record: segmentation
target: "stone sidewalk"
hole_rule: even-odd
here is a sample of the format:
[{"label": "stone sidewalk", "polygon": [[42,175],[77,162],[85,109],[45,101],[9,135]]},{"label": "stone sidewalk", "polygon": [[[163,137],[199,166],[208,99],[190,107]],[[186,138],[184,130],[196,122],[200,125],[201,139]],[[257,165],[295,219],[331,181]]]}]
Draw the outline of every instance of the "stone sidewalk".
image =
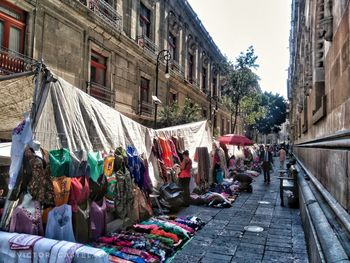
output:
[{"label": "stone sidewalk", "polygon": [[[171,263],[196,262],[210,263],[241,262],[253,263],[256,262],[308,262],[307,252],[304,234],[299,213],[299,209],[293,209],[280,206],[279,189],[279,181],[277,178],[277,170],[275,167],[276,173],[271,175],[271,183],[266,185],[263,181],[263,175],[258,176],[253,183],[253,193],[241,193],[231,208],[226,208],[222,209],[197,206],[191,206],[181,211],[178,215],[195,215],[200,217],[206,224],[182,250],[178,252]],[[249,225],[263,227],[265,231],[258,233],[245,231],[244,227]],[[270,204],[260,204],[259,201],[266,201]]]}]

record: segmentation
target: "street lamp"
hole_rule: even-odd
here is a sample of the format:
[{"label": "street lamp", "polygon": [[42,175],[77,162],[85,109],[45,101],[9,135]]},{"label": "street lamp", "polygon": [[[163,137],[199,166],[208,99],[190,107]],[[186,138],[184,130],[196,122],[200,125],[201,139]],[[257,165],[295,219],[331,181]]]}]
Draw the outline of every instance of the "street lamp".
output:
[{"label": "street lamp", "polygon": [[158,98],[158,80],[159,70],[160,60],[165,60],[166,62],[165,78],[168,79],[170,78],[169,69],[169,62],[171,58],[171,54],[170,54],[169,50],[164,49],[159,52],[157,56],[156,69],[156,75],[155,96],[152,96],[153,100],[155,104],[154,123],[154,127],[156,130],[157,124],[157,110],[158,104],[161,104],[161,102]]}]

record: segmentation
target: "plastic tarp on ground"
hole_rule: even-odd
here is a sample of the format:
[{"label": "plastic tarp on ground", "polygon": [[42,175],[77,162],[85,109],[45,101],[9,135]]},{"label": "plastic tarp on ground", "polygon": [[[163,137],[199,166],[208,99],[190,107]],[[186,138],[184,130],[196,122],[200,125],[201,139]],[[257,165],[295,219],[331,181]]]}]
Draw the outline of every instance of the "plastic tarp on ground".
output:
[{"label": "plastic tarp on ground", "polygon": [[150,175],[154,186],[157,187],[160,182],[159,175],[157,169],[153,169],[155,163],[152,153],[152,143],[154,135],[173,135],[184,136],[185,140],[185,147],[189,150],[192,158],[196,147],[202,146],[206,146],[211,150],[212,140],[210,130],[206,121],[199,122],[161,129],[156,131],[142,125],[123,115],[114,109],[106,105],[65,81],[58,77],[56,82],[51,82],[47,83],[40,92],[42,94],[40,102],[36,102],[37,110],[33,131],[36,140],[40,141],[42,146],[47,149],[57,149],[64,147],[73,151],[82,149],[87,151],[92,150],[104,150],[108,151],[120,146],[124,148],[128,145],[133,145],[137,150],[139,154],[144,153],[148,158],[150,165]]}]

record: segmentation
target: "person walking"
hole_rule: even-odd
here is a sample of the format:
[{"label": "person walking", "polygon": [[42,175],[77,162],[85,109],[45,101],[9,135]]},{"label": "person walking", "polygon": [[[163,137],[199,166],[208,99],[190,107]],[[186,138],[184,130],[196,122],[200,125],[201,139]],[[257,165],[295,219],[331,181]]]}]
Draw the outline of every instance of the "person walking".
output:
[{"label": "person walking", "polygon": [[265,145],[264,151],[261,152],[260,156],[260,160],[264,175],[264,182],[266,182],[270,183],[270,166],[272,165],[273,161],[272,154],[268,149],[267,145]]},{"label": "person walking", "polygon": [[279,151],[278,155],[279,153],[280,168],[282,169],[284,168],[284,164],[286,157],[286,152],[284,148],[282,147]]},{"label": "person walking", "polygon": [[189,151],[187,150],[185,150],[182,155],[183,155],[183,159],[180,165],[181,171],[178,177],[179,179],[179,185],[182,189],[184,193],[183,197],[185,205],[185,206],[189,206],[190,202],[190,192],[189,188],[191,176],[192,162],[192,161],[189,157]]}]

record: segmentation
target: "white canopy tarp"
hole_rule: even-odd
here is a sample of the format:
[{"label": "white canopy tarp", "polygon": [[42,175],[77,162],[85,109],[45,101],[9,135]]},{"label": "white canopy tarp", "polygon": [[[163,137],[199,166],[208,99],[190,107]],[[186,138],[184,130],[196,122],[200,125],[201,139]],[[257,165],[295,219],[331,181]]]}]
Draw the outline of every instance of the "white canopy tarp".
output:
[{"label": "white canopy tarp", "polygon": [[11,161],[11,142],[7,142],[3,143],[0,143],[0,166],[9,166]]},{"label": "white canopy tarp", "polygon": [[41,101],[36,103],[38,109],[35,120],[34,131],[35,139],[41,142],[42,147],[50,150],[64,147],[73,151],[78,150],[104,150],[108,151],[120,146],[124,148],[129,145],[133,145],[137,150],[139,154],[145,153],[149,161],[150,174],[153,185],[157,187],[160,181],[157,169],[153,169],[155,163],[153,159],[152,150],[152,144],[154,136],[158,135],[172,135],[183,136],[185,140],[185,146],[189,151],[192,158],[196,148],[205,146],[211,149],[212,143],[211,133],[207,121],[204,121],[176,126],[158,130],[153,130],[142,125],[123,115],[114,109],[102,103],[81,90],[70,84],[61,78],[57,77],[57,82],[48,82],[41,92]]}]

